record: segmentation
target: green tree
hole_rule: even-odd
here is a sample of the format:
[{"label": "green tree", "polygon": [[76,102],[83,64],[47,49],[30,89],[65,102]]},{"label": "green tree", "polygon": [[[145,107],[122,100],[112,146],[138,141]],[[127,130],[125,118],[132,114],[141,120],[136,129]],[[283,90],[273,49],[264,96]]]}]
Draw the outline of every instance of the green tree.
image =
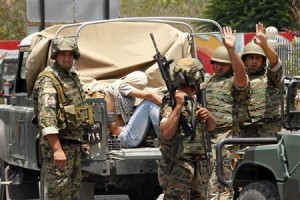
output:
[{"label": "green tree", "polygon": [[[25,0],[11,1],[4,0],[0,0],[0,39],[3,40],[19,40],[23,38],[27,35],[27,30],[26,11],[26,2]],[[7,3],[10,2],[10,4]]]},{"label": "green tree", "polygon": [[121,17],[130,17],[161,16],[196,17],[201,16],[207,0],[121,0]]},{"label": "green tree", "polygon": [[299,26],[300,20],[300,1],[298,0],[288,0],[288,4],[289,12],[294,21],[298,23]]},{"label": "green tree", "polygon": [[[209,0],[205,11],[204,12],[204,17],[212,19],[220,23],[221,26],[231,26],[239,32],[251,32],[255,31],[255,24],[258,22],[262,22],[266,26],[274,26],[281,30],[288,28],[288,29],[293,30],[299,26],[299,22],[294,20],[294,18],[291,14],[291,6],[296,4],[290,4],[292,0],[288,1],[284,0],[277,0],[275,1],[269,0]],[[214,31],[212,26],[199,26],[203,29],[209,31]]]},{"label": "green tree", "polygon": [[[155,17],[159,16],[164,17],[162,16],[169,17],[180,17],[201,18],[203,12],[206,4],[207,0],[121,0],[121,17]],[[175,26],[180,29],[186,29],[181,26]],[[193,27],[196,29],[196,26]]]}]

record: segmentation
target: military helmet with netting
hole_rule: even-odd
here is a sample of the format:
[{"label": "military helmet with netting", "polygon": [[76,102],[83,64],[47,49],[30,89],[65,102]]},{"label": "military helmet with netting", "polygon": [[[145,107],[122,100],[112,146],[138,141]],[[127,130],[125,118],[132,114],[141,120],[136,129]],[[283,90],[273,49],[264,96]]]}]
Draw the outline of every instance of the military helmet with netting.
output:
[{"label": "military helmet with netting", "polygon": [[53,47],[51,55],[51,59],[55,59],[58,53],[62,51],[72,51],[73,55],[74,55],[74,59],[79,59],[80,55],[78,47],[75,43],[74,38],[58,38],[58,39],[54,41]]},{"label": "military helmet with netting", "polygon": [[176,77],[177,74],[181,73],[184,75],[185,81],[188,85],[194,85],[194,86],[198,85],[203,82],[204,77],[203,74],[203,66],[199,60],[194,58],[183,58],[177,63],[174,69],[174,76]]}]

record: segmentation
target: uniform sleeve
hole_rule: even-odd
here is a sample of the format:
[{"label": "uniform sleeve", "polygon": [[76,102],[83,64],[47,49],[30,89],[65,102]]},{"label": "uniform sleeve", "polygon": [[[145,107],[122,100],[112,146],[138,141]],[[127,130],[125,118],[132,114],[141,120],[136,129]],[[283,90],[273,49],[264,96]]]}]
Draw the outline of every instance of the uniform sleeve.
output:
[{"label": "uniform sleeve", "polygon": [[160,114],[159,118],[160,120],[160,124],[164,121],[170,117],[172,110],[172,108],[170,98],[166,97],[164,97],[161,105],[160,111],[159,115]]},{"label": "uniform sleeve", "polygon": [[271,70],[268,66],[267,71],[268,69],[267,74],[268,80],[270,80],[274,87],[279,88],[280,88],[280,84],[282,77],[283,72],[282,69],[282,64],[279,58],[278,61],[278,62]]},{"label": "uniform sleeve", "polygon": [[250,83],[248,76],[247,77],[247,84],[243,87],[241,88],[239,87],[234,84],[232,92],[233,96],[234,99],[237,103],[248,99],[249,97],[250,99],[250,94],[251,90]]},{"label": "uniform sleeve", "polygon": [[57,92],[51,80],[52,79],[50,79],[46,77],[40,83],[39,95],[38,100],[38,111],[39,109],[38,115],[39,125],[42,131],[42,135],[44,136],[50,134],[58,134],[59,132],[57,126],[56,108],[57,100]]}]

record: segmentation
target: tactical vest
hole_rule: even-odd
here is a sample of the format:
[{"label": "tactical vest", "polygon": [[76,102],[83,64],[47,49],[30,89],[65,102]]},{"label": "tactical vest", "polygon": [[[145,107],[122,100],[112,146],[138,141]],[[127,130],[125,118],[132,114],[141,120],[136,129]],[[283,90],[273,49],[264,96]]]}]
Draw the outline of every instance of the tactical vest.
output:
[{"label": "tactical vest", "polygon": [[206,106],[207,108],[211,113],[214,117],[216,122],[216,126],[219,128],[225,128],[232,127],[233,123],[232,125],[233,120],[236,120],[236,110],[232,94],[233,80],[233,76],[232,78],[216,76],[214,76],[210,79],[209,79],[207,83],[205,83],[206,90]]},{"label": "tactical vest", "polygon": [[[186,105],[182,110],[182,114],[185,118],[189,126],[194,126],[194,131],[190,134],[183,130],[183,128],[181,123],[178,128],[176,133],[173,138],[169,140],[165,140],[161,137],[161,148],[162,154],[172,159],[179,160],[186,160],[191,161],[202,160],[206,158],[206,154],[203,141],[204,127],[204,122],[196,121],[194,116],[196,109],[198,103],[194,100],[195,101],[189,101]],[[170,103],[170,99],[168,99],[168,105],[172,105]]]},{"label": "tactical vest", "polygon": [[263,76],[259,75],[255,76],[250,76],[251,96],[248,107],[248,109],[244,125],[248,125],[254,123],[264,123],[264,120],[273,119],[278,119],[280,114],[280,89],[276,87],[275,87],[269,83],[266,74]]},{"label": "tactical vest", "polygon": [[[45,70],[39,74],[37,80],[40,80],[46,77],[50,78],[53,83],[56,90],[58,99],[57,102],[57,111],[56,115],[58,123],[57,125],[60,133],[59,137],[67,139],[76,139],[74,138],[70,138],[69,134],[76,132],[82,132],[83,129],[90,127],[94,125],[94,117],[93,110],[92,106],[85,103],[85,95],[84,91],[76,92],[72,90],[66,90],[65,87],[59,78],[53,73],[55,73],[50,67],[50,70]],[[77,75],[71,75],[77,85],[81,83]],[[74,101],[71,100],[74,99]]]}]

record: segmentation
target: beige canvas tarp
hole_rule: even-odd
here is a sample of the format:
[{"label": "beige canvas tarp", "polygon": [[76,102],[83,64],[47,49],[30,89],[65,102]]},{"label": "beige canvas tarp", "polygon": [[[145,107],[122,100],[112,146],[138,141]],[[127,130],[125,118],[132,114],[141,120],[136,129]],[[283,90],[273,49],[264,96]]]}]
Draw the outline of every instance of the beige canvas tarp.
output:
[{"label": "beige canvas tarp", "polygon": [[[149,33],[153,33],[159,49],[162,55],[165,55],[167,59],[175,59],[171,66],[171,71],[177,61],[183,57],[190,56],[190,49],[188,33],[184,33],[173,27],[167,24],[150,22],[112,22],[101,24],[84,26],[79,33],[78,44],[81,56],[77,64],[77,71],[79,72],[81,79],[85,84],[86,88],[107,86],[111,82],[116,79],[122,77],[131,72],[137,70],[146,72],[148,79],[148,89],[161,90],[164,85],[158,66],[153,57],[156,53]],[[46,29],[32,39],[31,47],[32,51],[26,63],[26,68],[27,72],[26,76],[27,90],[30,96],[36,78],[39,72],[47,65],[51,62],[49,58],[52,49],[48,50],[55,33],[61,26],[57,25]],[[58,37],[74,35],[78,27],[73,27],[62,30]]]}]

